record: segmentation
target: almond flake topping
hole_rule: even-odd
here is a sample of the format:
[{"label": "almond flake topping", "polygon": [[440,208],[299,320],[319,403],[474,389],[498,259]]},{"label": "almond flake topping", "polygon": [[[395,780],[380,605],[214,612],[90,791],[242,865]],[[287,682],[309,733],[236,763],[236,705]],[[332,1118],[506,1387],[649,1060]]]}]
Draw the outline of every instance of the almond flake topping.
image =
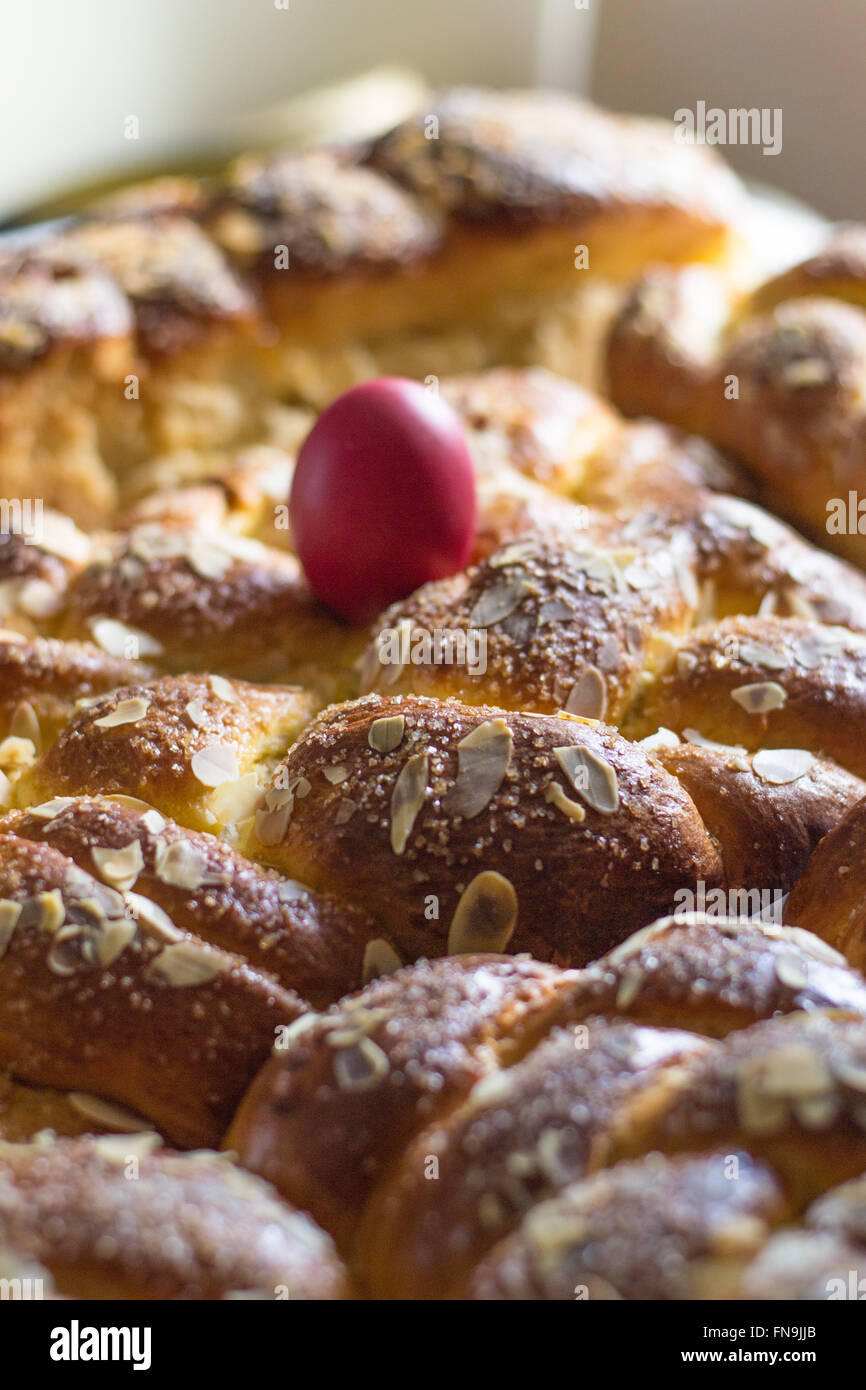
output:
[{"label": "almond flake topping", "polygon": [[601,671],[591,664],[583,672],[571,688],[564,707],[566,712],[583,717],[599,720],[604,718],[607,707],[607,694],[605,681]]},{"label": "almond flake topping", "polygon": [[62,895],[58,888],[37,894],[34,901],[36,914],[35,923],[39,930],[52,934],[58,931],[65,921],[66,910]]},{"label": "almond flake topping", "polygon": [[168,940],[180,939],[182,934],[165,911],[156,903],[145,896],[129,891],[125,893],[125,900],[130,911],[138,922],[151,929]]},{"label": "almond flake topping", "polygon": [[149,634],[108,617],[97,617],[90,620],[90,629],[94,639],[100,647],[110,655],[118,658],[133,659],[144,656],[159,655],[163,650],[161,643]]},{"label": "almond flake topping", "polygon": [[60,513],[49,510],[43,513],[42,522],[38,543],[38,548],[59,558],[71,561],[86,561],[91,549],[91,542],[88,536],[77,528],[71,519]]},{"label": "almond flake topping", "polygon": [[230,955],[217,949],[195,941],[184,941],[164,947],[150,963],[146,973],[151,977],[155,977],[168,986],[179,988],[193,987],[207,983],[232,969],[236,960]]},{"label": "almond flake topping", "polygon": [[584,808],[578,803],[568,798],[558,782],[550,782],[545,794],[545,800],[553,805],[571,819],[577,822],[585,821],[586,815]]},{"label": "almond flake topping", "polygon": [[79,1092],[69,1092],[68,1099],[71,1106],[86,1119],[91,1120],[107,1128],[123,1133],[132,1133],[136,1134],[147,1131],[149,1122],[139,1114],[89,1093]]},{"label": "almond flake topping", "polygon": [[191,760],[191,770],[198,781],[208,787],[217,787],[228,781],[236,781],[240,776],[236,749],[226,744],[212,743],[195,753]]},{"label": "almond flake topping", "polygon": [[22,910],[22,904],[9,899],[1,899],[0,904],[0,958],[4,954],[10,942]]},{"label": "almond flake topping", "polygon": [[377,1085],[390,1072],[390,1064],[386,1053],[369,1037],[361,1036],[346,1046],[338,1049],[335,1053],[333,1067],[335,1079],[340,1090],[352,1091],[367,1090]]},{"label": "almond flake topping", "polygon": [[575,790],[591,808],[603,814],[611,814],[617,811],[620,805],[617,775],[612,765],[604,758],[583,747],[568,745],[553,750],[559,764]]},{"label": "almond flake topping", "polygon": [[447,949],[449,956],[477,952],[501,952],[505,950],[516,927],[518,911],[517,895],[511,882],[497,871],[483,871],[472,880],[461,895],[449,929]]},{"label": "almond flake topping", "polygon": [[796,749],[765,749],[756,753],[751,762],[754,773],[764,781],[776,785],[782,785],[796,781],[812,769],[814,762],[814,756],[806,750]]},{"label": "almond flake topping", "polygon": [[164,883],[194,892],[204,881],[206,865],[203,855],[191,844],[184,840],[178,840],[170,845],[162,846],[157,853],[155,865],[156,876]]},{"label": "almond flake topping", "polygon": [[536,586],[532,584],[524,573],[520,573],[501,579],[482,593],[471,610],[468,621],[470,627],[486,627],[495,625],[511,614],[523,601],[526,597],[537,592]]},{"label": "almond flake topping", "polygon": [[339,785],[346,781],[350,774],[350,768],[344,764],[335,765],[323,768],[323,775],[330,784],[335,785]]},{"label": "almond flake topping", "polygon": [[196,698],[187,702],[185,707],[185,711],[194,725],[199,728],[206,728],[210,721],[209,713],[204,703],[200,698]]},{"label": "almond flake topping", "polygon": [[341,802],[336,812],[334,819],[334,825],[342,825],[347,823],[352,817],[358,809],[358,804],[350,798],[344,798]]},{"label": "almond flake topping", "polygon": [[128,699],[121,700],[115,708],[108,714],[94,721],[94,727],[107,729],[127,724],[133,724],[138,722],[146,716],[150,703],[150,697],[133,697]]},{"label": "almond flake topping", "polygon": [[405,726],[405,719],[403,715],[397,715],[388,717],[382,717],[373,721],[368,732],[368,744],[374,750],[384,754],[392,751],[400,745],[404,736]]},{"label": "almond flake topping", "polygon": [[131,888],[144,867],[144,863],[141,846],[138,840],[134,840],[121,848],[94,847],[91,852],[94,865],[97,873],[102,880],[119,889]]},{"label": "almond flake topping", "polygon": [[391,843],[394,854],[402,854],[413,828],[415,819],[425,799],[428,779],[428,755],[423,753],[411,756],[403,766],[394,787],[391,800]]},{"label": "almond flake topping", "polygon": [[74,804],[76,799],[72,797],[57,797],[28,809],[28,814],[40,819],[49,821],[54,819],[70,806]]},{"label": "almond flake topping", "polygon": [[485,809],[499,788],[510,765],[513,749],[513,741],[510,729],[503,718],[483,722],[458,743],[458,774],[456,782],[446,801],[446,808],[449,814],[471,819]]},{"label": "almond flake topping", "polygon": [[14,709],[10,723],[10,734],[15,738],[25,739],[32,742],[37,752],[41,751],[42,742],[41,731],[38,717],[32,705],[26,701],[21,701]]},{"label": "almond flake topping", "polygon": [[741,662],[751,665],[763,667],[770,670],[782,670],[790,665],[789,659],[785,654],[762,644],[746,642],[740,642],[737,647],[736,656]]},{"label": "almond flake topping", "polygon": [[787,700],[787,694],[784,688],[776,682],[763,682],[744,685],[732,690],[731,696],[743,709],[752,714],[765,713],[784,707]]},{"label": "almond flake topping", "polygon": [[362,969],[362,982],[366,984],[377,978],[395,973],[403,964],[399,956],[389,942],[382,938],[377,938],[368,942],[365,948]]},{"label": "almond flake topping", "polygon": [[639,740],[639,745],[647,752],[651,752],[661,748],[671,748],[679,746],[681,737],[676,733],[662,725],[655,733]]},{"label": "almond flake topping", "polygon": [[222,676],[218,675],[209,675],[208,682],[210,687],[214,695],[219,699],[227,703],[236,703],[238,699],[237,693],[229,680]]}]

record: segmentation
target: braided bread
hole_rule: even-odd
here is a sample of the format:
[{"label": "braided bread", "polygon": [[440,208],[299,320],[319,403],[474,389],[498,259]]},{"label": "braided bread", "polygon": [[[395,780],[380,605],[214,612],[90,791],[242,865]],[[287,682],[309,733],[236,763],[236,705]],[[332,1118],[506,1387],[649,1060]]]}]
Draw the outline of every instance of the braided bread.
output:
[{"label": "braided bread", "polygon": [[627,415],[650,414],[705,436],[747,465],[773,506],[824,544],[862,566],[866,561],[866,528],[859,505],[866,471],[866,415],[862,404],[866,356],[866,228],[851,225],[836,229],[819,252],[790,270],[763,283],[748,295],[733,293],[726,282],[707,267],[650,270],[635,285],[612,326],[607,351],[607,368],[612,398]]},{"label": "braided bread", "polygon": [[[33,1272],[59,1297],[692,1298],[814,1296],[861,1261],[866,1153],[866,1001],[857,854],[866,765],[857,735],[866,676],[866,578],[762,509],[751,476],[696,435],[703,418],[628,421],[589,388],[539,367],[588,305],[573,289],[575,243],[591,241],[593,271],[627,280],[650,260],[728,262],[736,252],[737,186],[704,151],[681,149],[651,125],[618,121],[563,99],[455,92],[418,118],[362,148],[238,162],[217,185],[170,182],[130,191],[0,265],[0,481],[6,491],[37,490],[47,505],[36,530],[0,535],[0,1269]],[[475,470],[479,517],[470,566],[403,597],[366,625],[343,622],[314,598],[282,517],[297,450],[319,404],[347,381],[390,367],[436,378],[440,360],[474,369],[430,382],[460,416]],[[280,276],[272,253],[284,245],[294,273]]]},{"label": "braided bread", "polygon": [[[208,468],[208,458],[245,444],[278,448],[297,428],[286,401],[324,402],[352,382],[384,371],[426,377],[515,360],[586,371],[588,303],[584,281],[627,280],[650,261],[730,260],[739,254],[743,200],[736,180],[710,152],[675,145],[669,124],[617,118],[555,94],[488,93],[469,89],[451,92],[368,147],[240,160],[209,185],[174,180],[123,192],[83,220],[0,257],[0,472],[9,496],[33,496],[90,525],[135,500],[154,472]],[[590,264],[575,269],[578,247],[589,247]]]},{"label": "braided bread", "polygon": [[813,1223],[811,1201],[862,1172],[866,1156],[864,983],[837,953],[806,931],[692,915],[646,928],[596,964],[576,973],[480,956],[418,964],[293,1027],[251,1088],[226,1138],[243,1162],[313,1213],[348,1255],[362,1288],[377,1297],[550,1298],[701,1298],[775,1295],[758,1271],[783,1223],[787,1239]]}]

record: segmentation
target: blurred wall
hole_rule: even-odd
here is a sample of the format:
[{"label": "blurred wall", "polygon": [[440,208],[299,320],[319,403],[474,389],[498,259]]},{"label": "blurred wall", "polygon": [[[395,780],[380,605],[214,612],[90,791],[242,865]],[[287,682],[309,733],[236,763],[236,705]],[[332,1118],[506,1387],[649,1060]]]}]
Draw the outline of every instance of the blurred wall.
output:
[{"label": "blurred wall", "polygon": [[591,92],[598,101],[624,110],[672,116],[677,107],[694,107],[699,99],[714,107],[782,107],[782,150],[778,156],[763,156],[759,147],[729,146],[724,153],[741,174],[775,184],[805,199],[830,217],[866,218],[866,0],[601,0]]},{"label": "blurred wall", "polygon": [[[572,0],[275,0],[0,0],[0,215],[106,174],[224,145],[237,117],[323,82],[331,82],[381,63],[403,63],[419,69],[434,83],[533,84],[542,66],[552,82],[575,89],[583,87],[594,13],[580,13]],[[124,137],[124,120],[137,115],[141,133],[136,141]]]}]

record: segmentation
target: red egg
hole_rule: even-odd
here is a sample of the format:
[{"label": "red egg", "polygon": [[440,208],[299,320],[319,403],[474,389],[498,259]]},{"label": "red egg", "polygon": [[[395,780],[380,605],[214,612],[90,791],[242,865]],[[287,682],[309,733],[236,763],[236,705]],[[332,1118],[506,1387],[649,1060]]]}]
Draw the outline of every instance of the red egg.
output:
[{"label": "red egg", "polygon": [[290,520],[297,553],[313,590],[327,605],[352,622],[367,621],[394,600],[405,596],[424,583],[454,574],[467,564],[475,535],[477,504],[473,464],[463,429],[455,412],[437,395],[416,382],[400,378],[378,378],[351,388],[324,410],[301,447],[290,490]]}]

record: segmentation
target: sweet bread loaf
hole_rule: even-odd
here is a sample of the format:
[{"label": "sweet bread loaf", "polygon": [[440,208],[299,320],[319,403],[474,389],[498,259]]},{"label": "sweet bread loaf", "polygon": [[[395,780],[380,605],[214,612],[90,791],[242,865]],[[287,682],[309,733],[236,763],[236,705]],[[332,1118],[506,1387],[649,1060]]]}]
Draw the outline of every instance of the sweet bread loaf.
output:
[{"label": "sweet bread loaf", "polygon": [[866,447],[862,386],[866,354],[866,227],[844,226],[834,231],[818,254],[746,294],[736,293],[708,267],[652,268],[634,286],[611,328],[606,357],[611,397],[627,415],[649,414],[705,436],[749,468],[771,506],[827,546],[862,566],[866,563],[866,528],[859,505],[864,486]]},{"label": "sweet bread loaf", "polygon": [[[861,1172],[866,1148],[863,1102],[864,984],[840,956],[807,931],[693,915],[647,928],[582,972],[549,972],[544,983],[504,974],[503,958],[471,957],[413,966],[295,1027],[253,1084],[226,1138],[241,1160],[313,1213],[348,1255],[362,1289],[377,1297],[458,1298],[741,1298],[774,1241],[800,1233],[813,1219],[808,1204]],[[495,1010],[482,1048],[476,1034],[480,1008]],[[470,989],[479,1002],[469,1015],[464,1002]],[[852,1245],[863,1238],[850,1221]]]},{"label": "sweet bread loaf", "polygon": [[569,372],[587,372],[592,308],[586,285],[631,278],[651,261],[732,261],[740,255],[743,200],[737,181],[709,151],[677,146],[666,123],[617,118],[563,96],[463,90],[443,94],[424,112],[366,147],[317,150],[289,156],[245,157],[208,184],[174,182],[122,193],[77,221],[0,256],[0,472],[9,496],[36,496],[88,525],[111,519],[152,469],[184,469],[192,455],[221,454],[250,444],[280,447],[287,401],[321,404],[356,380],[387,371],[429,378],[506,362],[541,362]]},{"label": "sweet bread loaf", "polygon": [[[475,561],[463,574],[427,585],[364,628],[333,619],[313,599],[288,548],[262,542],[254,469],[242,501],[220,483],[221,509],[196,512],[199,481],[182,480],[116,533],[61,529],[66,545],[10,537],[11,581],[0,651],[5,815],[0,825],[0,1038],[5,1069],[0,1128],[14,1144],[12,1190],[19,1195],[36,1135],[50,1163],[93,1173],[101,1137],[142,1128],[181,1148],[224,1145],[335,1239],[354,1285],[366,1296],[558,1297],[578,1265],[591,1296],[720,1296],[762,1284],[777,1241],[814,1241],[807,1202],[858,1175],[862,1156],[852,1090],[809,1111],[808,1128],[771,1143],[728,1109],[733,1077],[793,1051],[817,1073],[856,1078],[866,996],[854,932],[845,939],[819,894],[810,913],[806,890],[854,819],[866,786],[857,738],[866,588],[860,572],[810,545],[741,494],[741,478],[685,435],[623,420],[583,389],[530,369],[442,383],[464,420],[475,458],[481,510]],[[70,1266],[1,1208],[0,1243],[77,1289],[125,1288],[117,1266],[84,1273],[90,1216],[75,1184],[63,1188],[85,1231]],[[807,931],[695,918],[629,936],[685,901],[720,900],[752,916],[793,889],[811,928],[851,954],[851,965]],[[146,1264],[135,1289],[173,1297],[197,1287],[225,1294],[240,1276],[211,1285],[194,1260],[190,1272]],[[444,663],[414,638],[438,629],[484,636],[484,661]],[[320,1253],[293,1278],[309,1297],[343,1295],[349,1287],[336,1255]],[[615,1258],[621,1219],[645,1221],[646,1245],[627,1270]],[[515,1148],[499,1154],[483,1126],[508,1112]],[[695,1140],[688,1085],[714,1103]],[[679,1273],[661,1281],[646,1262],[659,1243]],[[548,1115],[573,1116],[578,1105],[587,1121],[561,1141]],[[732,1154],[745,1181],[733,1193],[718,1171]],[[43,612],[28,599],[31,572],[51,591]],[[281,1284],[269,1266],[243,1275],[255,1289]],[[804,1192],[791,1174],[806,1155],[815,1183]],[[145,1208],[131,1220],[143,1241],[152,1228]],[[588,1236],[550,1247],[552,1228]],[[439,1186],[423,1176],[430,1155],[439,1163]],[[615,498],[618,459],[631,493]],[[491,1188],[475,1159],[489,1151]]]},{"label": "sweet bread loaf", "polygon": [[[56,1296],[182,1298],[699,1298],[813,1296],[863,1260],[866,1153],[866,989],[859,891],[866,577],[761,508],[752,457],[732,463],[698,435],[714,433],[699,413],[629,421],[592,390],[532,362],[578,374],[590,301],[575,288],[575,249],[586,243],[593,277],[626,280],[654,261],[685,325],[693,284],[710,284],[721,323],[730,312],[739,190],[720,165],[651,124],[617,120],[562,98],[457,91],[366,147],[240,160],[221,179],[130,190],[0,264],[0,490],[37,492],[46,504],[31,532],[9,526],[0,547],[0,1268],[33,1271]],[[427,378],[459,415],[475,469],[479,520],[470,565],[354,625],[327,611],[309,588],[282,515],[297,452],[320,404],[351,379],[393,369]],[[802,272],[840,296],[858,276],[850,247],[844,265]]]}]

